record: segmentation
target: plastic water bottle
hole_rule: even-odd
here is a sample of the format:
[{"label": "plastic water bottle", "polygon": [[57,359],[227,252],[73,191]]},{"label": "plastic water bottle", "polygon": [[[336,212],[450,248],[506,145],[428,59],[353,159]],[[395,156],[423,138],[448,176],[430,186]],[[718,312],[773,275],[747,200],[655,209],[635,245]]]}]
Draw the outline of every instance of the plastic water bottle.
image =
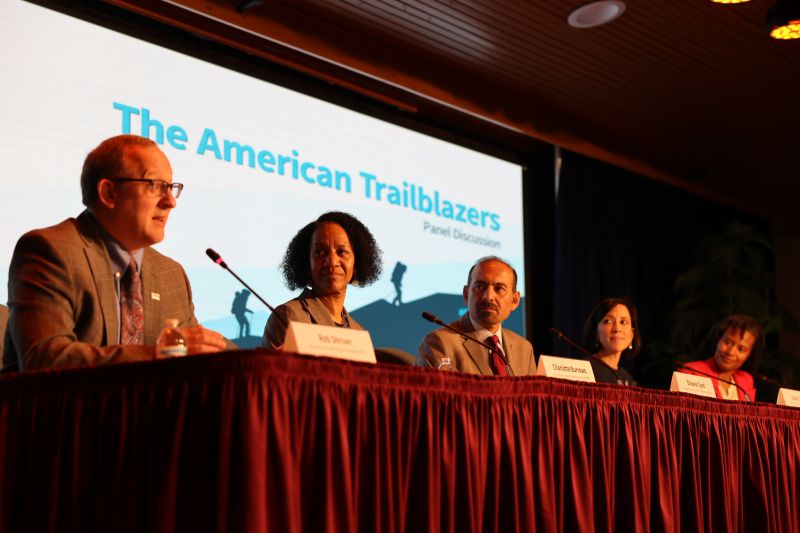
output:
[{"label": "plastic water bottle", "polygon": [[164,328],[159,335],[156,344],[156,353],[158,358],[178,357],[187,355],[187,348],[184,336],[178,328],[179,319],[166,319]]},{"label": "plastic water bottle", "polygon": [[442,357],[437,368],[438,370],[455,372],[455,368],[451,361],[451,358],[447,357]]}]

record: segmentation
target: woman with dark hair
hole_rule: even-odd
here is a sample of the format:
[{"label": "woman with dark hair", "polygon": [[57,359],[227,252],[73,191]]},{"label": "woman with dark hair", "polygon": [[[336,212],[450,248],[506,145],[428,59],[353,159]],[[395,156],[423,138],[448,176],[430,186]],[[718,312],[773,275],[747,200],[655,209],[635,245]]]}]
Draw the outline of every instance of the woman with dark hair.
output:
[{"label": "woman with dark hair", "polygon": [[747,315],[731,315],[722,320],[711,330],[710,337],[716,342],[714,355],[709,359],[685,363],[684,368],[691,370],[697,370],[699,375],[713,375],[720,379],[712,378],[717,398],[731,400],[754,401],[756,393],[753,376],[746,370],[753,370],[764,348],[765,342],[765,334],[759,322]]},{"label": "woman with dark hair", "polygon": [[283,345],[288,322],[293,321],[356,329],[363,329],[346,311],[344,304],[348,285],[368,285],[377,280],[381,272],[381,252],[369,230],[357,219],[348,213],[338,212],[327,212],[301,229],[290,242],[280,266],[288,289],[304,289],[299,296],[277,307],[267,322],[264,333],[263,346],[275,349]]},{"label": "woman with dark hair", "polygon": [[635,307],[628,300],[621,298],[606,298],[597,304],[587,319],[584,328],[584,346],[588,352],[595,354],[595,358],[590,359],[596,382],[621,384],[626,385],[636,385],[636,380],[619,364],[623,353],[628,357],[635,357],[641,349],[641,341],[638,324],[638,315]]}]

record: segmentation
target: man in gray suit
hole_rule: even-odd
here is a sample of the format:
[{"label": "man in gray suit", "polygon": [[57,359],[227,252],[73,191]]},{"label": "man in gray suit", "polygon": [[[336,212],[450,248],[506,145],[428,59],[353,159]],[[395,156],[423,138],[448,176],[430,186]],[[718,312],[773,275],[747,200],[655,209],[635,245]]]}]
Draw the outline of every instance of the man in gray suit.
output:
[{"label": "man in gray suit", "polygon": [[[19,239],[11,261],[9,273],[9,319],[3,356],[3,372],[53,367],[68,367],[130,361],[156,359],[154,344],[166,318],[178,319],[190,354],[214,352],[229,346],[223,336],[199,325],[195,316],[188,279],[179,264],[149,247],[163,240],[167,221],[183,186],[172,182],[172,170],[168,159],[153,141],[133,135],[121,135],[104,141],[86,157],[81,177],[82,199],[87,209],[76,218],[70,218],[53,227],[31,231]],[[133,299],[137,310],[132,314],[125,305]],[[136,284],[122,284],[135,275]]]},{"label": "man in gray suit", "polygon": [[[532,345],[524,338],[507,329],[502,328],[502,323],[520,304],[520,294],[517,290],[517,273],[505,260],[493,256],[480,259],[471,269],[468,276],[468,283],[463,289],[464,300],[468,307],[468,313],[449,325],[480,341],[497,346],[503,353],[511,369],[510,375],[533,375],[536,371]],[[497,357],[488,349],[446,328],[441,328],[427,335],[418,349],[422,358],[432,368],[452,366],[454,370],[467,373],[486,375],[508,375],[501,357]]]}]

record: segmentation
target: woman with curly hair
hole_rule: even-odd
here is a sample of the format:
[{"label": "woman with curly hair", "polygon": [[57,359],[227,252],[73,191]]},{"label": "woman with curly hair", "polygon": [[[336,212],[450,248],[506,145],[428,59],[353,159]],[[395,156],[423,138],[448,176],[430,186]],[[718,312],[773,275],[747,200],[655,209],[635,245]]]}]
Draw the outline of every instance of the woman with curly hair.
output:
[{"label": "woman with curly hair", "polygon": [[267,322],[264,333],[263,346],[270,348],[277,348],[283,345],[288,322],[292,321],[356,329],[363,329],[347,312],[344,305],[348,285],[364,286],[372,283],[378,279],[382,269],[381,252],[370,231],[357,219],[348,213],[338,212],[327,212],[301,229],[290,242],[280,266],[288,289],[304,289],[299,296],[277,307]]},{"label": "woman with curly hair", "polygon": [[698,375],[711,376],[717,399],[754,401],[756,394],[753,375],[747,371],[753,371],[765,346],[765,334],[761,325],[755,318],[745,315],[731,315],[719,322],[712,330],[709,336],[714,342],[715,350],[712,358],[686,363],[682,370],[697,370]]}]

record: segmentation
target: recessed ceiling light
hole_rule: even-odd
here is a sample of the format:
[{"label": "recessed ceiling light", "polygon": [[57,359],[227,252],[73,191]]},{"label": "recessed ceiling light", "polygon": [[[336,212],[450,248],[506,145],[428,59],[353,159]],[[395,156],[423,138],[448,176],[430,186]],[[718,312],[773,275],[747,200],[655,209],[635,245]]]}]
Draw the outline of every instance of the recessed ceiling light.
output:
[{"label": "recessed ceiling light", "polygon": [[624,12],[626,7],[625,2],[618,0],[606,0],[602,1],[597,1],[578,7],[570,13],[567,20],[570,26],[577,28],[590,28],[609,23],[618,17]]},{"label": "recessed ceiling light", "polygon": [[778,0],[774,6],[767,11],[767,30],[772,38],[781,40],[788,39],[800,39],[800,4],[795,2],[791,2],[784,0]]}]

